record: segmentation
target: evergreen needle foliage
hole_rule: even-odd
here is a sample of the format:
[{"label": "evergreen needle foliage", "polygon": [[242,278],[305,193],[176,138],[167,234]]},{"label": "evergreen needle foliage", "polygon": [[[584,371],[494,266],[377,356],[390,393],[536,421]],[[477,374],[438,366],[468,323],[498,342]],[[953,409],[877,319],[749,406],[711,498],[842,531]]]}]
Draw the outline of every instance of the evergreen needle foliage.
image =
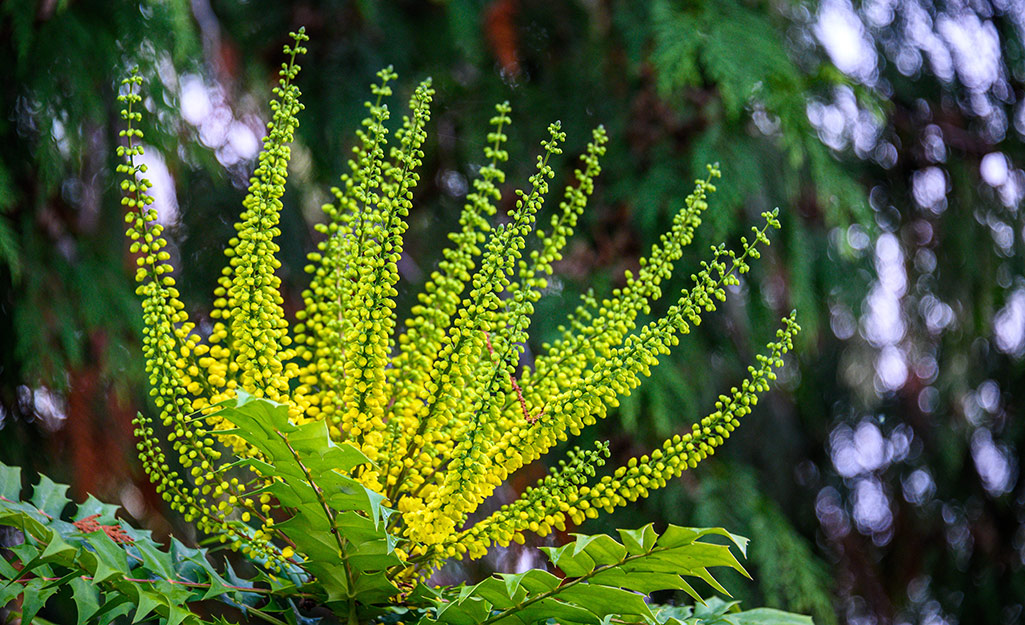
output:
[{"label": "evergreen needle foliage", "polygon": [[[513,473],[608,414],[704,315],[715,310],[779,222],[774,210],[737,251],[717,246],[664,316],[638,327],[698,226],[719,169],[711,166],[638,272],[604,299],[589,293],[553,341],[527,366],[521,362],[534,308],[594,188],[607,138],[598,127],[546,228],[535,227],[550,200],[553,165],[566,138],[558,123],[550,124],[532,174],[506,220],[497,215],[504,191],[505,130],[511,122],[509,104],[497,105],[484,152],[485,161],[442,259],[405,323],[398,324],[394,301],[407,214],[417,186],[433,91],[429,79],[418,86],[392,142],[388,139],[392,70],[381,70],[352,158],[318,229],[324,236],[306,267],[312,279],[293,323],[285,317],[275,254],[291,144],[302,107],[295,81],[306,35],[300,29],[285,54],[267,133],[213,302],[212,327],[202,337],[182,305],[143,167],[139,74],[124,80],[123,202],[145,320],[145,356],[158,418],[137,417],[140,458],[164,498],[186,519],[259,565],[262,594],[255,602],[220,584],[213,570],[193,574],[191,591],[173,586],[176,573],[164,555],[145,554],[145,579],[118,553],[150,544],[136,533],[129,549],[93,527],[82,545],[61,543],[60,509],[16,504],[17,489],[5,488],[3,522],[22,525],[28,541],[17,555],[27,565],[57,563],[108,593],[119,593],[138,606],[137,619],[155,609],[165,623],[200,622],[196,614],[179,610],[182,602],[218,597],[267,622],[303,622],[294,600],[312,597],[352,624],[390,615],[424,623],[596,623],[615,615],[621,622],[807,622],[801,617],[757,609],[731,621],[732,604],[661,613],[643,599],[654,590],[681,590],[701,602],[695,578],[728,595],[707,569],[721,565],[744,572],[729,546],[704,540],[718,534],[743,552],[747,541],[720,529],[621,530],[619,542],[606,535],[584,536],[545,553],[564,578],[541,569],[495,577],[471,587],[436,589],[423,583],[447,558],[481,558],[492,546],[524,541],[525,534],[547,535],[642,498],[714,453],[767,389],[799,329],[791,313],[743,382],[720,397],[713,412],[646,455],[598,476],[609,454],[606,445],[573,452],[515,501],[482,518],[469,517]],[[136,586],[160,578],[176,593],[152,599]],[[9,595],[26,577],[4,570]],[[122,565],[114,571],[100,566],[107,551]]]}]

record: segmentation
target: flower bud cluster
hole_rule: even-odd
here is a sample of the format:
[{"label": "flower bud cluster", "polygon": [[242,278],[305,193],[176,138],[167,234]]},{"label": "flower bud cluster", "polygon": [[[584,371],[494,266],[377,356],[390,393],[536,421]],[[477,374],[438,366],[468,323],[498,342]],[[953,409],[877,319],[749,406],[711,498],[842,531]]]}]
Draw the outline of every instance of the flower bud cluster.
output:
[{"label": "flower bud cluster", "polygon": [[[433,466],[410,472],[410,478],[424,485],[421,504],[414,499],[406,515],[409,535],[422,542],[435,543],[452,533],[467,514],[478,506],[500,481],[490,467],[488,448],[498,434],[494,429],[500,415],[500,407],[497,403],[498,391],[512,373],[522,348],[533,307],[521,291],[504,300],[500,295],[506,291],[539,211],[543,206],[554,172],[549,162],[550,158],[561,153],[560,145],[566,138],[557,121],[549,126],[549,139],[541,142],[543,153],[538,156],[536,171],[529,180],[530,192],[519,190],[512,222],[495,228],[485,247],[479,269],[470,280],[471,288],[431,371],[424,406],[420,412],[418,430],[424,440],[419,453],[450,458],[444,473],[436,482],[429,482]],[[505,340],[491,348],[486,334],[502,328]],[[509,317],[499,324],[499,312],[505,308]]]},{"label": "flower bud cluster", "polygon": [[[142,168],[133,163],[142,150],[136,74],[126,82],[126,146],[119,148],[132,252],[137,255],[139,292],[143,299],[147,368],[160,424],[141,415],[135,420],[141,458],[165,499],[195,525],[272,566],[297,554],[278,547],[267,483],[246,468],[261,460],[216,411],[240,391],[286,404],[293,422],[323,421],[332,439],[352,443],[371,460],[352,475],[398,511],[387,522],[407,565],[390,572],[394,580],[427,572],[444,557],[481,557],[491,545],[522,541],[528,531],[542,535],[637,500],[712,454],[768,388],[798,329],[792,315],[745,382],[720,398],[713,413],[653,451],[598,479],[597,472],[609,455],[607,445],[574,452],[521,497],[474,524],[470,516],[514,472],[609,413],[707,312],[713,312],[767,242],[766,229],[779,226],[776,212],[763,214],[767,223],[735,252],[718,245],[665,315],[640,325],[700,223],[719,171],[712,166],[636,273],[604,300],[589,292],[558,337],[521,371],[533,310],[594,191],[609,137],[600,126],[593,133],[547,231],[536,229],[566,137],[558,123],[550,125],[533,173],[506,218],[499,220],[510,106],[498,105],[484,147],[485,161],[461,212],[460,226],[401,330],[395,312],[399,260],[422,160],[434,91],[429,80],[419,85],[389,146],[391,67],[380,72],[348,166],[317,230],[323,235],[306,268],[311,277],[293,328],[285,318],[277,260],[283,194],[301,102],[295,81],[306,35],[301,30],[287,48],[268,131],[214,297],[210,335],[199,338],[180,301]],[[174,453],[165,455],[157,436],[161,426]],[[239,463],[221,460],[225,449],[242,458]]]},{"label": "flower bud cluster", "polygon": [[502,506],[499,510],[439,546],[440,555],[447,557],[459,557],[465,555],[474,558],[482,557],[493,543],[506,547],[512,541],[522,544],[525,540],[524,533],[528,531],[544,537],[554,529],[566,531],[567,511],[571,510],[569,502],[579,500],[579,491],[596,474],[596,470],[604,465],[610,454],[607,442],[598,442],[594,450],[585,450],[575,447],[567,453],[567,458],[562,461],[534,486],[528,487],[516,501]]},{"label": "flower bud cluster", "polygon": [[607,475],[591,488],[582,488],[567,513],[576,524],[597,514],[596,507],[610,512],[615,508],[648,496],[651,490],[664,487],[666,483],[713,454],[740,424],[739,420],[749,414],[758,401],[759,394],[769,392],[769,382],[776,379],[775,370],[783,366],[783,356],[793,348],[793,339],[800,330],[794,312],[783,320],[783,327],[777,330],[777,341],[767,344],[768,353],[757,355],[758,367],[748,366],[749,377],[738,387],[730,388],[730,395],[720,395],[715,405],[715,411],[691,426],[691,431],[668,439],[649,455],[631,459],[611,475]]},{"label": "flower bud cluster", "polygon": [[414,433],[418,428],[416,407],[420,404],[431,363],[435,361],[441,349],[447,330],[459,308],[462,294],[476,266],[475,260],[482,252],[480,247],[491,231],[490,221],[502,196],[498,186],[506,180],[500,164],[508,160],[508,153],[501,147],[508,137],[503,131],[511,123],[509,102],[496,105],[496,115],[489,121],[494,130],[488,133],[484,156],[489,162],[473,181],[474,191],[468,195],[460,217],[461,230],[448,234],[453,246],[443,249],[443,258],[418,297],[419,303],[411,310],[413,317],[406,321],[405,330],[398,338],[399,351],[393,360],[394,367],[389,370],[394,401],[389,411],[389,421],[386,435],[387,459],[386,471],[388,492],[393,495],[407,472],[407,467],[392,461],[397,455],[392,450],[410,448]]},{"label": "flower bud cluster", "polygon": [[569,319],[568,327],[560,326],[561,337],[553,343],[544,345],[544,354],[536,359],[534,368],[524,376],[523,384],[529,397],[533,399],[550,396],[559,392],[561,380],[578,379],[596,360],[606,357],[609,349],[621,343],[627,334],[635,328],[639,313],[649,314],[651,304],[662,296],[661,282],[672,274],[674,264],[682,255],[684,247],[693,241],[694,232],[701,223],[701,214],[708,207],[707,196],[716,190],[711,181],[721,176],[718,166],[708,165],[708,178],[695,181],[695,187],[674,219],[672,228],[662,236],[659,243],[653,246],[649,256],[640,259],[640,269],[636,278],[628,270],[625,287],[613,291],[611,298],[598,302],[591,291],[584,294],[582,303]]},{"label": "flower bud cluster", "polygon": [[[727,286],[738,283],[737,274],[747,273],[749,266],[745,258],[758,256],[757,245],[769,243],[764,230],[777,223],[774,214],[766,213],[767,225],[761,230],[755,229],[754,241],[742,240],[743,249],[740,255],[721,246],[712,248],[713,259],[702,263],[703,269],[692,278],[695,287],[684,292],[664,316],[648,323],[637,333],[626,336],[619,345],[605,347],[593,360],[588,369],[577,372],[575,376],[556,376],[560,383],[556,392],[545,399],[549,407],[545,418],[536,427],[511,427],[493,447],[494,462],[508,473],[540,457],[570,434],[577,435],[587,426],[606,416],[609,409],[619,405],[618,397],[627,395],[640,384],[640,378],[650,376],[650,369],[679,342],[679,335],[689,333],[691,326],[700,324],[702,314],[716,310],[716,302],[725,300]],[[601,312],[614,318],[618,312]]]},{"label": "flower bud cluster", "polygon": [[[291,357],[275,268],[279,266],[273,241],[289,156],[287,144],[291,141],[300,105],[293,81],[300,68],[293,62],[307,36],[301,31],[292,35],[296,45],[284,48],[291,61],[283,65],[281,85],[275,90],[274,114],[241,219],[228,254],[230,262],[222,278],[213,317],[218,320],[208,343],[202,343],[187,315],[176,288],[162,225],[157,222],[143,165],[135,165],[135,159],[143,153],[143,132],[134,126],[141,121],[139,86],[143,80],[136,70],[123,84],[126,91],[119,97],[128,129],[121,132],[127,143],[116,150],[125,161],[117,170],[125,176],[122,185],[131,252],[136,255],[138,294],[143,298],[144,349],[153,397],[180,470],[173,467],[159,443],[152,420],[140,414],[135,420],[139,452],[147,472],[171,507],[204,532],[219,535],[223,542],[274,567],[282,564],[280,553],[270,542],[269,497],[251,494],[265,485],[252,477],[229,476],[229,466],[221,462],[222,446],[216,431],[224,427],[216,417],[204,417],[201,411],[224,398],[227,390],[241,387],[271,398],[288,400],[288,368],[281,363]],[[265,522],[256,530],[246,525],[254,517]],[[230,349],[217,345],[228,337],[231,333]]]}]

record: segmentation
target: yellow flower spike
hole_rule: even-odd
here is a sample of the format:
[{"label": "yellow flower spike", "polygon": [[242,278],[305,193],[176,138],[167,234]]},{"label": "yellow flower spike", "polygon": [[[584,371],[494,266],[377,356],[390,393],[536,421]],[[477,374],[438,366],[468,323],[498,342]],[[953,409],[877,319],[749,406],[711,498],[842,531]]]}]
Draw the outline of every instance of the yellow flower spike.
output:
[{"label": "yellow flower spike", "polygon": [[[117,153],[126,160],[117,170],[126,177],[121,186],[126,195],[122,202],[129,210],[126,219],[133,252],[138,254],[137,293],[143,297],[144,351],[155,403],[161,408],[161,421],[174,430],[168,438],[182,465],[194,479],[188,481],[168,468],[165,456],[154,436],[150,420],[140,414],[135,421],[141,456],[145,469],[171,507],[182,514],[202,531],[220,535],[235,548],[240,547],[258,554],[265,550],[259,537],[250,536],[221,521],[225,512],[237,505],[251,506],[235,481],[227,490],[204,485],[211,477],[219,482],[222,470],[216,462],[221,453],[212,448],[212,440],[199,436],[201,421],[198,412],[226,398],[216,390],[226,385],[223,375],[225,364],[220,352],[207,355],[210,349],[193,334],[194,324],[189,322],[171,273],[162,226],[155,223],[156,213],[149,205],[154,201],[147,193],[151,183],[140,176],[146,167],[135,165],[135,157],[143,154],[143,147],[134,142],[144,136],[131,125],[141,120],[141,113],[132,109],[142,100],[136,91],[143,79],[135,72],[123,83],[126,89],[119,99],[125,106],[121,117],[128,121],[127,145],[118,147]],[[285,48],[293,59],[282,72],[283,86],[293,79],[298,70],[293,57],[303,50],[299,45],[306,35],[299,33],[295,48]],[[257,293],[262,305],[268,300],[280,302],[277,285],[271,284],[269,289]],[[266,240],[267,220],[260,220],[251,230],[255,241]],[[279,350],[261,338],[260,343],[271,350],[263,355],[264,365],[272,367],[271,358],[279,356]],[[215,345],[226,337],[225,327],[219,322],[210,338],[210,344]],[[282,322],[271,320],[271,337],[282,328]],[[287,163],[288,153],[279,151],[277,159]],[[265,156],[272,152],[266,145],[260,161],[274,158]],[[253,318],[266,321],[268,317],[262,310]],[[229,493],[230,500],[213,501],[224,493]],[[277,389],[288,388],[276,382]],[[250,518],[247,510],[241,518]],[[241,308],[252,312],[253,306]],[[293,98],[295,111],[299,103]]]},{"label": "yellow flower spike", "polygon": [[[384,496],[382,503],[398,512],[387,519],[403,564],[388,572],[392,581],[423,579],[444,557],[481,557],[492,544],[523,543],[526,532],[543,536],[645,496],[716,452],[767,389],[797,328],[792,317],[743,384],[722,397],[715,412],[655,450],[599,478],[608,447],[574,451],[521,498],[473,524],[468,517],[512,473],[608,414],[709,311],[714,311],[767,240],[766,229],[780,226],[774,212],[735,253],[720,245],[693,275],[693,286],[677,296],[666,315],[639,327],[700,222],[719,170],[698,181],[667,234],[607,298],[589,292],[553,342],[520,371],[534,309],[593,190],[608,140],[602,127],[595,130],[557,210],[539,222],[565,135],[553,123],[525,189],[517,191],[507,220],[493,225],[502,196],[509,104],[498,105],[486,142],[485,160],[461,214],[460,227],[400,332],[395,315],[397,268],[420,166],[433,93],[429,80],[414,90],[407,114],[388,145],[392,69],[382,70],[350,161],[317,228],[323,236],[305,269],[311,278],[292,332],[283,312],[275,242],[297,114],[302,108],[294,81],[305,35],[299,32],[272,102],[273,117],[214,296],[208,339],[200,340],[181,303],[148,189],[132,159],[141,153],[141,135],[129,124],[122,147],[127,234],[137,260],[138,292],[144,301],[145,347],[152,394],[183,475],[172,471],[146,417],[136,421],[144,465],[174,509],[205,530],[278,571],[296,552],[274,547],[273,503],[260,480],[233,478],[245,463],[224,463],[220,443],[242,458],[257,455],[215,411],[240,390],[286,404],[292,423],[321,420],[332,438],[356,445],[373,463],[359,466],[353,477]],[[137,120],[134,76],[127,91],[125,119]]]}]

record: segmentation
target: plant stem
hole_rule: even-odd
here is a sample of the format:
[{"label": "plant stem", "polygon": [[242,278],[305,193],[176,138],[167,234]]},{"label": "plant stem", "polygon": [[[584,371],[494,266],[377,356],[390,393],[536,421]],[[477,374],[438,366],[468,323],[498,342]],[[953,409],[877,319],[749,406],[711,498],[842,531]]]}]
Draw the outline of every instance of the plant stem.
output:
[{"label": "plant stem", "polygon": [[247,610],[252,613],[259,618],[265,621],[274,625],[287,625],[287,623],[259,609],[252,607],[248,607]]},{"label": "plant stem", "polygon": [[320,503],[329,523],[330,531],[335,537],[339,550],[339,557],[343,562],[346,574],[349,595],[348,599],[349,609],[349,625],[358,625],[358,620],[355,619],[356,610],[355,599],[352,595],[352,589],[354,585],[354,580],[349,562],[345,555],[344,541],[337,529],[334,514],[328,505],[321,489],[314,481],[312,475],[282,432],[275,430],[276,434],[280,437],[293,456],[294,460],[301,469]]},{"label": "plant stem", "polygon": [[526,600],[499,613],[483,621],[479,625],[488,625],[505,618],[526,607],[544,599],[552,597],[569,588],[587,580],[601,572],[621,566],[631,561],[647,557],[653,554],[670,549],[670,547],[652,548],[645,553],[627,556],[617,563],[604,566],[597,567],[589,573],[579,577],[570,582]]}]

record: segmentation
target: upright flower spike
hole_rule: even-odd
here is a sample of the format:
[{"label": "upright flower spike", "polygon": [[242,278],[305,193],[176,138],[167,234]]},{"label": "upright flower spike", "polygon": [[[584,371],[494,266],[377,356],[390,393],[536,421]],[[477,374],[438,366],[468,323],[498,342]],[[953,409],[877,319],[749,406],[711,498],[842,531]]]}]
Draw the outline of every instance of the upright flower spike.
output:
[{"label": "upright flower spike", "polygon": [[[569,318],[569,328],[562,326],[562,336],[552,344],[543,346],[543,353],[536,360],[533,368],[525,371],[520,381],[529,402],[542,403],[559,393],[561,380],[578,379],[596,358],[606,357],[610,350],[620,345],[630,331],[634,329],[638,314],[650,312],[649,303],[657,300],[662,296],[661,282],[672,273],[675,262],[682,256],[683,248],[692,241],[695,230],[701,223],[701,213],[708,208],[707,196],[716,190],[711,181],[721,175],[718,167],[710,165],[707,179],[695,181],[695,187],[674,219],[672,227],[652,249],[648,257],[640,259],[640,269],[636,278],[628,271],[624,288],[614,290],[611,298],[598,302],[591,294],[585,294],[583,302]],[[507,414],[514,419],[516,411],[511,409],[512,401],[507,401]]]},{"label": "upright flower spike", "polygon": [[231,546],[264,558],[273,557],[273,551],[264,540],[238,527],[229,518],[237,506],[255,511],[254,498],[246,496],[236,479],[228,479],[219,463],[221,454],[211,433],[193,413],[191,397],[203,388],[194,378],[200,374],[193,360],[199,342],[176,290],[162,225],[156,223],[157,212],[150,206],[154,200],[149,194],[150,182],[143,177],[145,165],[136,165],[135,158],[143,154],[143,132],[133,126],[143,118],[135,107],[142,99],[135,90],[142,82],[141,76],[134,70],[131,77],[122,82],[125,92],[118,97],[125,107],[121,114],[128,127],[120,133],[127,145],[117,147],[117,154],[126,160],[117,170],[125,176],[121,184],[128,228],[126,235],[131,242],[130,252],[136,256],[138,293],[143,298],[144,350],[154,403],[160,408],[162,425],[170,430],[167,437],[178,457],[178,462],[189,473],[186,477],[171,469],[155,435],[152,421],[140,413],[135,420],[137,445],[146,472],[172,508],[205,532],[221,535]]},{"label": "upright flower spike", "polygon": [[[157,441],[153,422],[141,415],[136,421],[140,455],[162,494],[189,520],[275,569],[287,560],[311,565],[317,541],[280,550],[271,541],[289,536],[268,514],[280,481],[247,473],[268,459],[231,431],[218,405],[243,391],[284,403],[273,430],[294,428],[330,447],[329,438],[356,446],[374,463],[351,465],[375,512],[344,510],[391,534],[398,563],[384,573],[392,582],[426,576],[444,556],[481,556],[491,544],[523,540],[527,531],[543,535],[643,497],[715,452],[766,389],[798,329],[791,316],[747,380],[720,398],[715,411],[659,448],[599,478],[608,447],[574,453],[520,499],[473,523],[470,516],[508,475],[609,413],[706,313],[714,310],[767,240],[766,229],[779,226],[775,211],[735,253],[719,245],[665,315],[638,327],[701,220],[717,169],[698,183],[668,232],[623,287],[605,299],[588,292],[557,340],[517,374],[535,304],[593,190],[607,138],[598,127],[547,230],[529,238],[544,203],[564,134],[553,123],[534,172],[505,224],[491,226],[501,194],[509,104],[498,105],[484,153],[487,160],[463,209],[460,228],[401,332],[396,332],[394,301],[405,226],[418,176],[432,92],[429,81],[419,85],[391,147],[387,143],[391,69],[381,71],[349,166],[318,229],[326,236],[309,259],[310,282],[291,344],[275,271],[279,213],[299,104],[294,81],[305,35],[299,32],[282,71],[273,118],[215,296],[212,332],[204,344],[192,331],[174,285],[162,234],[133,158],[141,152],[134,90],[125,95],[128,145],[121,148],[132,252],[139,254],[139,293],[144,297],[148,374],[182,474],[177,473]],[[342,527],[331,505],[349,506],[348,492],[323,492],[301,460],[298,469],[308,482],[325,532]],[[318,475],[351,484],[350,478],[321,463]],[[327,553],[346,553],[341,531],[332,535]],[[234,450],[240,461],[222,462],[223,445]],[[378,514],[382,502],[400,514]]]},{"label": "upright flower spike", "polygon": [[576,502],[571,502],[570,517],[579,524],[585,516],[596,516],[595,512],[586,512],[598,507],[608,511],[647,496],[651,490],[664,487],[669,480],[679,476],[682,471],[695,468],[698,463],[710,456],[739,425],[739,420],[749,413],[758,401],[758,394],[769,391],[769,382],[776,379],[775,371],[783,366],[783,356],[793,348],[793,339],[801,329],[796,320],[796,311],[783,319],[783,327],[777,331],[777,341],[767,345],[768,355],[757,355],[758,367],[748,366],[749,377],[738,387],[731,388],[729,395],[720,395],[715,405],[716,410],[693,425],[690,432],[670,438],[651,454],[632,459],[625,465],[618,468],[612,476],[604,476],[598,484],[585,492],[582,488]]},{"label": "upright flower spike", "polygon": [[[530,178],[531,193],[520,190],[512,222],[496,228],[486,246],[479,270],[473,276],[470,291],[431,373],[431,381],[417,431],[423,442],[415,453],[436,454],[435,445],[452,449],[451,462],[440,489],[432,485],[425,486],[423,497],[428,502],[416,524],[428,536],[443,537],[451,533],[464,514],[478,506],[484,492],[491,492],[479,482],[492,480],[485,446],[494,433],[493,426],[498,414],[494,393],[513,367],[513,358],[521,348],[517,343],[525,340],[531,307],[522,294],[507,305],[511,307],[511,321],[506,328],[509,338],[507,349],[492,361],[495,367],[478,365],[478,358],[487,350],[483,333],[497,329],[497,312],[503,304],[500,295],[507,287],[515,265],[548,191],[548,182],[555,174],[548,162],[551,156],[562,152],[559,145],[566,137],[556,122],[549,126],[550,139],[542,142],[543,154],[537,157],[537,172]],[[433,462],[412,473],[414,487],[420,487],[435,467]],[[458,491],[459,498],[449,496]]]},{"label": "upright flower spike", "polygon": [[[301,44],[309,39],[303,27],[291,34],[294,44],[283,47],[288,59],[279,72],[279,85],[272,91],[277,98],[270,103],[272,115],[258,160],[236,229],[237,235],[231,239],[225,253],[228,261],[218,280],[211,317],[214,323],[207,344],[197,346],[198,363],[211,393],[194,401],[193,408],[210,411],[212,406],[234,397],[238,389],[283,402],[289,402],[289,380],[297,374],[296,365],[285,365],[294,355],[282,306],[280,280],[275,273],[280,264],[276,257],[279,248],[273,239],[281,233],[278,227],[291,144],[298,124],[297,114],[303,108],[299,100],[300,92],[294,81],[300,70],[295,58],[307,52]],[[299,406],[292,411],[299,418],[305,406]],[[243,451],[245,446],[238,440],[236,450]],[[219,427],[228,427],[225,423],[216,422]]]},{"label": "upright flower spike", "polygon": [[405,322],[406,329],[398,338],[399,350],[393,361],[395,366],[388,370],[392,397],[386,440],[387,449],[386,468],[388,491],[392,498],[403,466],[396,462],[392,450],[406,448],[411,443],[409,439],[416,427],[415,407],[423,393],[427,372],[441,348],[442,342],[461,301],[461,295],[475,266],[475,258],[481,254],[480,248],[491,228],[489,218],[494,215],[501,196],[498,185],[504,182],[505,176],[499,165],[509,158],[502,146],[506,138],[504,130],[511,122],[509,115],[511,108],[506,102],[496,106],[496,115],[489,121],[494,130],[488,134],[483,156],[490,161],[473,181],[474,192],[468,195],[460,217],[461,230],[448,235],[454,246],[443,249],[443,259],[431,276],[412,311],[413,317]]},{"label": "upright flower spike", "polygon": [[[547,287],[547,278],[553,271],[552,263],[561,258],[561,251],[572,234],[594,188],[594,181],[601,172],[600,159],[605,153],[608,138],[603,127],[599,126],[592,132],[592,139],[581,158],[583,168],[575,170],[576,186],[567,185],[564,198],[560,205],[560,211],[551,218],[549,232],[537,231],[540,248],[529,253],[530,262],[521,259],[518,264],[518,280],[511,284],[509,290],[514,300],[521,291],[532,305],[539,300],[543,289]],[[534,421],[544,414],[544,404],[537,405],[538,393],[529,399],[525,398],[520,382],[510,376],[510,386],[505,391],[506,397],[500,417],[503,421],[502,429],[506,430],[514,425]],[[506,308],[506,316],[511,312]],[[500,318],[500,323],[508,321]]]},{"label": "upright flower spike", "polygon": [[286,46],[285,52],[289,59],[280,70],[280,83],[273,91],[278,98],[270,103],[273,113],[248,193],[243,202],[243,211],[236,226],[237,233],[229,258],[232,274],[226,301],[231,312],[230,327],[238,387],[257,396],[283,402],[288,402],[290,371],[286,373],[284,364],[292,357],[280,290],[280,281],[275,272],[281,265],[276,257],[279,247],[273,239],[281,233],[278,227],[290,155],[290,144],[298,125],[297,114],[303,108],[299,100],[300,90],[293,82],[301,69],[295,62],[296,56],[307,52],[301,43],[309,38],[302,29],[295,37],[295,46]]},{"label": "upright flower spike", "polygon": [[552,263],[562,258],[561,252],[574,231],[578,220],[586,207],[589,198],[594,191],[595,180],[601,173],[600,159],[606,152],[608,137],[603,126],[599,126],[592,131],[592,139],[580,159],[582,168],[574,170],[575,185],[566,185],[563,201],[559,204],[559,212],[552,216],[550,222],[550,231],[537,230],[535,234],[539,242],[539,248],[530,252],[528,261],[521,258],[518,263],[518,280],[510,285],[510,292],[523,291],[529,294],[528,299],[535,303],[540,297],[540,293],[547,285],[547,276],[551,275],[553,270]]},{"label": "upright flower spike", "polygon": [[[516,424],[523,424],[536,419],[544,410],[543,406],[532,413],[513,375],[525,343],[533,306],[545,284],[545,276],[550,275],[554,261],[570,235],[593,190],[594,179],[600,172],[599,157],[604,154],[607,137],[600,127],[593,132],[593,139],[582,158],[583,169],[575,172],[577,185],[567,187],[560,209],[551,219],[550,234],[538,233],[540,248],[529,253],[530,263],[520,257],[516,265],[517,272],[509,271],[509,278],[518,278],[507,286],[508,296],[496,313],[493,325],[504,330],[493,338],[488,331],[483,332],[487,350],[480,361],[486,365],[477,369],[478,374],[483,374],[481,401],[469,408],[470,419],[461,424],[454,420],[448,442],[436,443],[437,456],[452,458],[444,467],[440,493],[434,499],[441,501],[448,497],[448,492],[460,492],[467,503],[463,506],[453,505],[446,513],[458,524],[462,515],[471,511],[496,488],[507,475],[503,467],[491,468],[491,451],[498,438],[510,425],[503,412],[508,395],[516,398],[519,415]],[[438,467],[433,474],[442,476]],[[538,197],[540,202],[544,197],[543,191]]]},{"label": "upright flower spike", "polygon": [[544,537],[554,528],[566,530],[566,518],[559,506],[569,509],[565,502],[595,475],[597,469],[604,465],[610,454],[607,443],[597,443],[595,450],[581,450],[578,446],[568,452],[566,460],[561,460],[534,486],[528,487],[515,502],[504,505],[491,515],[453,536],[434,550],[434,558],[453,557],[468,554],[472,558],[483,557],[493,542],[506,547],[511,541],[523,542],[523,532],[530,531]]},{"label": "upright flower spike", "polygon": [[[347,379],[347,367],[351,372],[357,361],[353,355],[363,338],[355,329],[357,323],[363,323],[363,298],[373,285],[361,284],[360,274],[372,271],[378,260],[364,243],[379,235],[382,227],[379,189],[382,184],[387,133],[385,123],[391,115],[384,99],[393,94],[389,84],[396,76],[390,67],[378,72],[379,83],[370,86],[376,100],[364,103],[369,113],[357,134],[358,142],[348,163],[349,172],[341,177],[341,186],[332,189],[336,202],[322,206],[328,221],[316,228],[328,237],[318,245],[319,252],[309,255],[310,264],[305,269],[314,275],[310,286],[303,294],[305,306],[296,318],[302,323],[296,327],[297,350],[304,362],[299,373],[300,385],[296,393],[307,407],[307,416],[327,419],[339,441],[355,434],[352,425],[360,416],[346,410],[345,395],[355,393],[362,382],[362,369],[358,380]],[[416,107],[416,93],[410,107]]]},{"label": "upright flower spike", "polygon": [[390,117],[388,106],[381,101],[393,94],[389,82],[397,77],[390,67],[377,74],[382,82],[373,89],[378,104],[371,108],[372,123],[368,125],[368,135],[362,139],[366,157],[358,172],[354,172],[354,185],[352,189],[356,211],[353,236],[347,239],[347,268],[342,274],[350,291],[342,314],[346,317],[343,340],[344,357],[340,379],[342,391],[339,406],[340,428],[346,438],[359,443],[365,433],[383,426],[383,354],[388,354],[390,341],[382,332],[384,328],[377,302],[392,299],[392,287],[377,281],[388,261],[384,256],[384,243],[392,237],[389,230],[393,225],[389,215],[398,205],[386,197],[383,187],[388,133],[385,123]]},{"label": "upright flower spike", "polygon": [[701,323],[701,313],[716,310],[715,301],[725,300],[725,287],[738,282],[736,275],[748,272],[747,256],[758,257],[757,244],[769,243],[764,230],[779,226],[774,213],[765,213],[766,225],[762,230],[754,229],[755,237],[752,242],[742,239],[743,251],[739,256],[723,247],[713,248],[714,257],[711,263],[702,262],[703,270],[693,277],[696,286],[683,294],[664,316],[644,326],[639,333],[628,336],[622,346],[609,351],[608,355],[597,358],[591,369],[577,378],[570,380],[549,403],[546,419],[534,427],[514,427],[506,432],[494,449],[494,463],[510,472],[538,458],[570,433],[577,436],[584,427],[604,417],[610,407],[618,406],[618,396],[627,394],[640,383],[640,375],[650,376],[650,367],[658,364],[658,357],[669,353],[670,347],[678,343],[678,335],[689,333],[690,325]]},{"label": "upright flower spike", "polygon": [[351,325],[352,347],[345,360],[345,391],[342,399],[345,412],[341,418],[349,438],[362,445],[363,450],[372,460],[376,459],[383,442],[385,410],[388,402],[385,371],[392,350],[395,325],[394,298],[398,294],[394,287],[398,280],[397,264],[402,251],[402,239],[411,202],[412,193],[420,177],[416,172],[422,158],[421,146],[426,137],[425,126],[430,118],[430,103],[434,92],[428,80],[417,88],[411,103],[411,116],[406,118],[397,135],[400,146],[392,150],[393,161],[382,170],[381,196],[379,200],[380,226],[363,235],[358,263],[360,267],[354,295],[359,314]]},{"label": "upright flower spike", "polygon": [[[748,367],[749,375],[738,388],[731,389],[729,396],[721,395],[716,402],[715,411],[694,424],[689,432],[672,436],[649,455],[634,458],[591,486],[586,485],[594,471],[567,482],[563,480],[552,485],[549,476],[532,489],[527,489],[519,498],[454,537],[436,551],[436,557],[467,555],[474,558],[483,556],[491,544],[507,545],[511,539],[522,543],[525,531],[544,537],[554,528],[564,530],[567,520],[577,524],[597,516],[599,509],[611,513],[614,509],[643,498],[714,453],[739,425],[739,421],[757,404],[759,393],[767,392],[777,370],[784,365],[782,358],[793,346],[793,340],[800,329],[792,312],[777,332],[777,341],[767,345],[767,355],[757,355],[759,367]],[[579,461],[577,457],[570,456],[570,466]]]}]

